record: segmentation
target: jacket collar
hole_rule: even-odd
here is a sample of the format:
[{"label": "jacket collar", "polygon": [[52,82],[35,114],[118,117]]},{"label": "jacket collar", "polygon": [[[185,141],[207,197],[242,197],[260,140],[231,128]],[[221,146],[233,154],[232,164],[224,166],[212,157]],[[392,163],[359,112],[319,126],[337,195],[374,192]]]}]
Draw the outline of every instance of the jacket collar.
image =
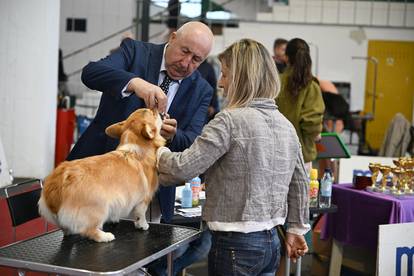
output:
[{"label": "jacket collar", "polygon": [[256,108],[269,109],[277,109],[277,106],[274,99],[264,98],[255,98],[249,103],[248,107]]},{"label": "jacket collar", "polygon": [[149,59],[147,71],[148,72],[147,79],[150,83],[157,85],[160,71],[160,68],[164,57],[163,54],[165,44],[159,44],[161,45],[156,45],[150,49]]}]

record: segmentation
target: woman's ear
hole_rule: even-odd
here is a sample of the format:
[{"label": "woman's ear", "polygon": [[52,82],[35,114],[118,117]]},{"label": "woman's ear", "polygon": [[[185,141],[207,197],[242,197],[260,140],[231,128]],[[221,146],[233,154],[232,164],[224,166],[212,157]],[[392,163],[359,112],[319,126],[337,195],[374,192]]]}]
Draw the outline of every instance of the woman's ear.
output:
[{"label": "woman's ear", "polygon": [[123,132],[123,128],[125,123],[125,121],[124,121],[117,123],[110,126],[105,129],[105,133],[112,138],[119,139],[121,136]]}]

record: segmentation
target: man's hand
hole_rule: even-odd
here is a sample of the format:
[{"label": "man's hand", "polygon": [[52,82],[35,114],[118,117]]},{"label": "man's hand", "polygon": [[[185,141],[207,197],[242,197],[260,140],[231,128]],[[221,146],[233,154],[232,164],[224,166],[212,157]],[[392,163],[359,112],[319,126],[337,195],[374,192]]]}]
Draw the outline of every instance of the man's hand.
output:
[{"label": "man's hand", "polygon": [[163,136],[167,141],[171,141],[175,135],[177,131],[177,122],[175,119],[171,119],[168,114],[166,114],[164,120],[163,118],[163,122],[160,133],[161,133],[162,138]]},{"label": "man's hand", "polygon": [[293,262],[296,262],[296,259],[302,256],[308,251],[308,247],[304,238],[303,235],[298,235],[291,233],[287,232],[286,235],[286,239],[285,243],[287,251],[287,255],[291,258]]},{"label": "man's hand", "polygon": [[132,79],[128,85],[127,90],[135,93],[139,98],[143,99],[147,107],[151,109],[157,108],[159,112],[165,112],[167,105],[167,97],[161,88],[146,81],[142,79],[137,77]]}]

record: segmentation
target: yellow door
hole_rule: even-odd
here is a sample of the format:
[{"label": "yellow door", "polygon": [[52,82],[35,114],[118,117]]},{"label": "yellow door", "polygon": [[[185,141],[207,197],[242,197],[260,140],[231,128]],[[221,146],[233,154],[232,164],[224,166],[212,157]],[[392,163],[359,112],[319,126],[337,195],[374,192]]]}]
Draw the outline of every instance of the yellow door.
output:
[{"label": "yellow door", "polygon": [[[411,123],[413,115],[414,87],[414,42],[392,41],[371,40],[368,45],[368,57],[374,57],[378,60],[376,88],[376,95],[374,120],[367,123],[366,138],[369,145],[374,149],[378,149],[381,147],[388,125],[396,113],[401,112]],[[364,112],[372,112],[372,108],[374,71],[374,66],[372,62],[368,62],[367,67]]]}]

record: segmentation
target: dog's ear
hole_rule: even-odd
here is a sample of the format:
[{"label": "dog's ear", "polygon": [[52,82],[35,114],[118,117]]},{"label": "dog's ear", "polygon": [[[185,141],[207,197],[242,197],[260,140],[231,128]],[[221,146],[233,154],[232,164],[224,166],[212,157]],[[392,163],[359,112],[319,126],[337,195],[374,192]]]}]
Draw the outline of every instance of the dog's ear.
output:
[{"label": "dog's ear", "polygon": [[148,139],[154,139],[155,133],[155,128],[153,128],[150,124],[146,123],[145,122],[141,131],[142,136]]},{"label": "dog's ear", "polygon": [[125,123],[125,121],[124,121],[117,123],[110,126],[105,129],[105,133],[112,138],[119,139],[121,136],[123,131],[123,127]]}]

